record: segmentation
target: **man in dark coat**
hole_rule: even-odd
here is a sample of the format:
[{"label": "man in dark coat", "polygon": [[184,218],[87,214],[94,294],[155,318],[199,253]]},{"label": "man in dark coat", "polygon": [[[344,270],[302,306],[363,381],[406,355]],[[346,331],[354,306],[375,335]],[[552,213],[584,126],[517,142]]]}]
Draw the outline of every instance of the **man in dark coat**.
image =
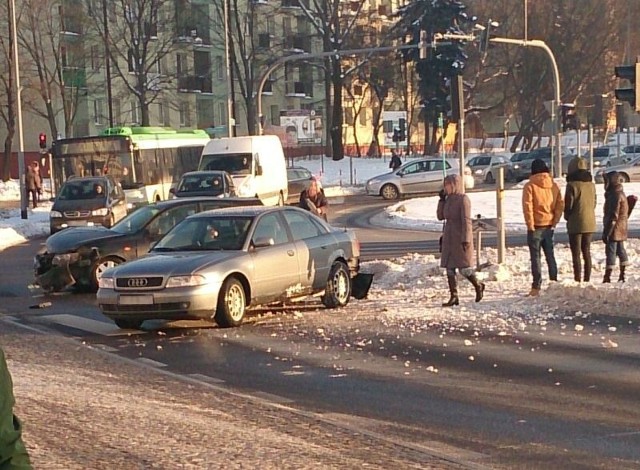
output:
[{"label": "man in dark coat", "polygon": [[32,468],[30,462],[29,457],[21,437],[21,427],[20,423],[13,413],[14,399],[12,382],[5,358],[4,353],[0,347],[0,469],[15,470],[26,470]]},{"label": "man in dark coat", "polygon": [[392,150],[392,156],[389,164],[389,168],[393,171],[397,170],[402,164],[401,158],[400,157],[395,150]]},{"label": "man in dark coat", "polygon": [[438,220],[445,220],[443,233],[441,253],[441,267],[446,268],[447,279],[450,292],[450,300],[442,305],[449,306],[458,305],[459,301],[457,288],[456,269],[473,284],[476,293],[475,301],[479,302],[483,297],[485,285],[477,280],[473,267],[474,259],[474,250],[473,243],[470,199],[463,193],[462,178],[458,174],[447,176],[444,181],[444,189],[440,194],[440,201],[438,202],[437,213]]},{"label": "man in dark coat", "polygon": [[[588,170],[588,163],[584,158],[576,157],[569,164],[565,194],[564,209],[564,217],[567,222],[567,229],[572,257],[574,277],[575,282],[585,281],[589,283],[592,266],[590,247],[593,235],[596,230],[595,208],[596,204],[596,187],[591,174]],[[581,265],[581,254],[584,261],[584,275],[582,278]]]},{"label": "man in dark coat", "polygon": [[328,201],[323,192],[318,187],[317,179],[313,178],[310,183],[309,187],[301,192],[300,197],[299,207],[307,210],[317,215],[327,221]]},{"label": "man in dark coat", "polygon": [[620,261],[620,267],[619,282],[625,282],[625,273],[626,267],[629,263],[624,243],[627,238],[628,232],[628,218],[629,208],[627,198],[624,193],[622,183],[622,178],[619,173],[612,171],[604,175],[605,196],[602,240],[605,244],[606,264],[603,283],[609,283],[611,279],[611,275],[616,262],[616,256]]}]

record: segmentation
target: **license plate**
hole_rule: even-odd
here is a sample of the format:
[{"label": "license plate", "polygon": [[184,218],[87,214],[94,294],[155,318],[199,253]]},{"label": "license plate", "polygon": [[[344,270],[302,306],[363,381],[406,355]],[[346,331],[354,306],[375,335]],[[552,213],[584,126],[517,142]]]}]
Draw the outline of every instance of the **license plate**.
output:
[{"label": "license plate", "polygon": [[86,225],[86,222],[84,221],[69,221],[68,220],[67,225],[71,227],[72,226],[81,226]]},{"label": "license plate", "polygon": [[122,305],[150,305],[154,303],[152,295],[120,295],[118,303]]}]

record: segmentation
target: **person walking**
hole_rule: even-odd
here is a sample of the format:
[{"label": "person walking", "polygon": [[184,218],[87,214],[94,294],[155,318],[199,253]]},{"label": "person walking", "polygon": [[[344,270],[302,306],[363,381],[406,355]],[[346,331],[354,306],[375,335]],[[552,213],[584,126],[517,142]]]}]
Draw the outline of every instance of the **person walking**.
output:
[{"label": "person walking", "polygon": [[393,171],[397,170],[402,164],[401,158],[400,157],[397,153],[395,149],[392,149],[392,156],[390,160],[389,167]]},{"label": "person walking", "polygon": [[627,238],[628,232],[628,221],[629,207],[627,198],[624,193],[622,184],[623,180],[619,173],[612,171],[604,175],[605,195],[602,240],[605,244],[606,263],[603,283],[611,283],[611,275],[616,262],[616,256],[620,262],[620,271],[618,281],[625,282],[625,276],[626,266],[629,264],[624,242]]},{"label": "person walking", "polygon": [[456,174],[447,176],[444,181],[444,188],[440,193],[440,198],[437,208],[437,219],[445,221],[442,239],[440,266],[446,269],[447,280],[450,293],[450,299],[441,305],[449,307],[459,304],[459,300],[457,286],[456,269],[471,282],[475,290],[475,302],[482,300],[485,288],[484,284],[479,282],[472,267],[474,262],[474,253],[471,216],[471,205],[468,196],[464,194],[461,177]]},{"label": "person walking", "polygon": [[550,281],[557,281],[557,264],[555,259],[553,241],[554,230],[563,213],[563,199],[558,185],[553,181],[546,163],[540,159],[534,159],[531,166],[531,176],[523,189],[522,202],[524,217],[527,228],[527,243],[530,251],[531,269],[533,280],[529,296],[537,296],[540,292],[542,279],[541,266],[541,248],[544,253],[548,268],[549,277]]},{"label": "person walking", "polygon": [[309,187],[301,192],[300,196],[299,207],[307,210],[317,215],[327,221],[328,201],[323,192],[318,187],[318,183],[316,179],[312,177]]},{"label": "person walking", "polygon": [[30,462],[29,456],[22,440],[21,424],[14,414],[13,409],[15,401],[13,393],[13,386],[11,376],[9,372],[3,350],[0,347],[0,469],[23,470],[27,470],[32,468]]},{"label": "person walking", "polygon": [[[596,204],[596,188],[591,174],[588,170],[588,162],[583,157],[576,157],[570,161],[568,168],[567,181],[564,204],[564,217],[567,222],[567,230],[572,258],[574,278],[575,282],[590,282],[592,264],[590,248],[593,236],[596,230],[595,208]],[[584,264],[584,273],[582,273],[582,260]]]},{"label": "person walking", "polygon": [[34,165],[30,164],[27,168],[25,182],[27,193],[27,204],[30,197],[32,201],[33,208],[37,208],[38,198],[38,193],[41,187],[41,183],[39,175],[36,171]]}]

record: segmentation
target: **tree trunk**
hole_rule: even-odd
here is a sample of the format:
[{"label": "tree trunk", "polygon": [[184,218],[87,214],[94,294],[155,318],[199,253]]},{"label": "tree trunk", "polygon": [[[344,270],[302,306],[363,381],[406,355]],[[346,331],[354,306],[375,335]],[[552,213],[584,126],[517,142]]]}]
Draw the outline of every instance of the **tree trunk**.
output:
[{"label": "tree trunk", "polygon": [[1,173],[2,181],[7,182],[10,178],[10,164],[12,152],[12,146],[13,134],[9,133],[5,139],[4,146],[4,153],[2,157]]},{"label": "tree trunk", "polygon": [[331,77],[329,72],[331,69],[331,62],[329,59],[325,59],[324,77],[325,87],[325,98],[326,108],[325,113],[326,121],[324,130],[325,146],[325,152],[328,157],[332,157],[333,153],[332,152],[331,141],[332,115],[333,109],[331,96],[332,90]]}]

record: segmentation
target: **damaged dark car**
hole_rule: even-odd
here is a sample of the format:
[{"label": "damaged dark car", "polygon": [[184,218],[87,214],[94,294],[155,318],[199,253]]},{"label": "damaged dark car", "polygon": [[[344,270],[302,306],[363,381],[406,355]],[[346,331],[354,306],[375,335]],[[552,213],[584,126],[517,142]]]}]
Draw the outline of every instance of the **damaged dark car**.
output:
[{"label": "damaged dark car", "polygon": [[75,227],[58,232],[48,238],[44,246],[34,258],[35,283],[48,292],[60,291],[72,286],[78,290],[95,292],[98,288],[98,282],[103,273],[108,269],[146,254],[152,245],[159,240],[177,224],[188,216],[199,212],[231,206],[262,205],[258,199],[244,198],[220,198],[202,197],[200,198],[176,199],[157,203],[142,207],[119,221],[112,228],[98,227]]}]

